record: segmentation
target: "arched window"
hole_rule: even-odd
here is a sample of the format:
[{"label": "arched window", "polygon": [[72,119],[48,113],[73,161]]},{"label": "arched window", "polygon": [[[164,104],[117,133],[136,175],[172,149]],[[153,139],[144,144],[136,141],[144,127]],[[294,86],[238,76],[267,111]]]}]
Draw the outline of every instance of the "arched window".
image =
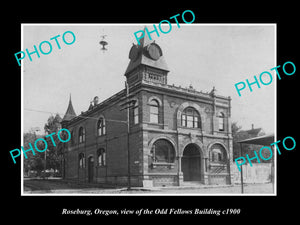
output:
[{"label": "arched window", "polygon": [[106,164],[106,154],[105,149],[101,148],[97,150],[97,157],[98,161],[97,159],[98,166],[105,166]]},{"label": "arched window", "polygon": [[224,131],[225,130],[225,126],[224,123],[225,117],[223,113],[221,111],[218,115],[218,119],[219,123],[218,121],[219,127],[219,131]]},{"label": "arched window", "polygon": [[102,117],[98,120],[97,125],[97,132],[98,136],[101,136],[106,134],[105,123],[105,119]]},{"label": "arched window", "polygon": [[79,143],[81,143],[85,142],[85,129],[82,127],[80,127],[79,130]]},{"label": "arched window", "polygon": [[71,146],[75,144],[75,139],[77,138],[74,138],[75,131],[73,129],[71,132]]},{"label": "arched window", "polygon": [[224,162],[222,163],[226,162],[227,158],[226,160],[226,151],[222,145],[218,144],[214,144],[211,148],[210,155],[210,161],[215,162]]},{"label": "arched window", "polygon": [[173,146],[169,141],[162,139],[156,140],[152,147],[151,153],[153,162],[164,163],[174,163],[175,157],[175,151]]},{"label": "arched window", "polygon": [[85,168],[85,158],[84,153],[79,153],[79,168]]},{"label": "arched window", "polygon": [[216,162],[222,161],[223,155],[221,151],[222,150],[217,149],[213,149],[211,153],[211,161]]},{"label": "arched window", "polygon": [[139,116],[138,105],[138,101],[135,101],[133,108],[133,116],[134,120],[133,118],[134,124],[138,124],[139,122]]},{"label": "arched window", "polygon": [[201,128],[201,122],[199,113],[192,107],[187,107],[187,108],[183,110],[181,120],[181,125],[185,127],[192,128]]},{"label": "arched window", "polygon": [[150,122],[153,123],[159,123],[159,105],[158,101],[153,99],[153,100],[150,101]]}]

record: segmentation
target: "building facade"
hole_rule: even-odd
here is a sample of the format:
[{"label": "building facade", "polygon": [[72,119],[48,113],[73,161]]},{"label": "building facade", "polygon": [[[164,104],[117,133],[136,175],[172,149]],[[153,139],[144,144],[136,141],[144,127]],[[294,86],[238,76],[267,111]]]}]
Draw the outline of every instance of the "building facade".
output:
[{"label": "building facade", "polygon": [[99,104],[98,97],[95,97],[88,110],[76,116],[70,99],[68,108],[61,125],[71,132],[72,138],[66,145],[64,151],[64,178],[81,181],[121,185],[127,185],[129,175],[132,186],[153,186],[184,185],[186,181],[202,184],[231,184],[232,148],[231,123],[230,119],[231,109],[230,97],[216,95],[214,87],[210,93],[205,93],[196,90],[191,86],[187,88],[183,88],[168,84],[167,79],[169,70],[165,61],[162,50],[158,44],[144,36],[140,45],[133,45],[129,53],[130,61],[125,73],[127,87]]}]

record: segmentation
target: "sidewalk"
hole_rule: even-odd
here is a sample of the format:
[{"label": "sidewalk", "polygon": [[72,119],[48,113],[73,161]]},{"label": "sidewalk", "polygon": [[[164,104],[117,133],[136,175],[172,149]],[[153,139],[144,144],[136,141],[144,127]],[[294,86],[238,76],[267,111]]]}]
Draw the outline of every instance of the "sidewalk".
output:
[{"label": "sidewalk", "polygon": [[[194,186],[196,185],[186,186],[181,186],[161,187],[137,188],[133,187],[131,192],[133,191],[142,191],[147,192],[147,191],[154,194],[158,193],[161,194],[241,194],[241,185],[239,184],[234,184],[230,185],[202,185]],[[270,183],[267,183],[263,184],[244,184],[244,194],[273,194],[273,185]],[[128,188],[124,188],[122,191],[126,193],[131,193],[126,189]]]},{"label": "sidewalk", "polygon": [[[28,195],[33,194],[57,194],[61,195],[65,194],[67,195],[71,194],[78,195],[86,194],[105,195],[174,195],[202,195],[212,195],[216,194],[219,195],[223,194],[228,195],[232,194],[237,195],[241,194],[241,184],[227,185],[205,185],[201,184],[197,185],[172,186],[164,187],[133,187],[129,190],[125,187],[108,187],[110,186],[102,187],[99,185],[82,183],[68,182],[60,180],[25,180],[24,183],[24,194]],[[265,184],[244,184],[244,194],[258,194],[272,195],[273,191],[273,186],[270,182]]]}]

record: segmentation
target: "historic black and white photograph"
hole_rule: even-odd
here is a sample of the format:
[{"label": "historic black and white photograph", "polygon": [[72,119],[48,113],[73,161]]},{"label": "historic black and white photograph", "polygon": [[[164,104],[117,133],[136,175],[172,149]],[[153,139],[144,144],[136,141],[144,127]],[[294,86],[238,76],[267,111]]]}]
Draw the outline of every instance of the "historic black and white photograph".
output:
[{"label": "historic black and white photograph", "polygon": [[[276,24],[189,24],[172,22],[172,27],[165,23],[160,26],[149,23],[145,24],[22,24],[22,52],[18,55],[22,73],[22,142],[24,150],[20,155],[22,166],[21,187],[22,195],[206,195],[276,195],[276,149],[263,147],[275,142],[276,116],[276,82],[279,82],[274,67],[278,66],[276,60]],[[287,63],[286,70],[290,74],[293,67]]]}]

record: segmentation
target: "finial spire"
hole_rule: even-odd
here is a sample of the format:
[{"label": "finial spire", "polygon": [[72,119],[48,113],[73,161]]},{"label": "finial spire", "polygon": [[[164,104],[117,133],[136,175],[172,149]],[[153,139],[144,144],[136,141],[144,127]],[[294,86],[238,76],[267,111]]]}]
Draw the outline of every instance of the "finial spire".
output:
[{"label": "finial spire", "polygon": [[69,102],[67,110],[63,118],[63,121],[68,121],[77,116],[76,115],[76,114],[73,107],[71,98],[71,94],[70,92],[69,98]]}]

